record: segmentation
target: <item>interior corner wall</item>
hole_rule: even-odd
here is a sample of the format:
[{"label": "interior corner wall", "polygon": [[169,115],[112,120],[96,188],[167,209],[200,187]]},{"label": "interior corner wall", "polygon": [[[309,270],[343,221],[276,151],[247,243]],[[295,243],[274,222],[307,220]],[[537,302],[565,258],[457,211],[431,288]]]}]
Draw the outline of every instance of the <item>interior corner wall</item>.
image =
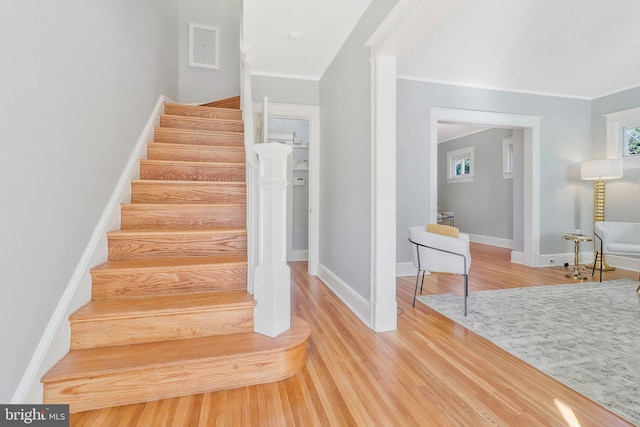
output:
[{"label": "interior corner wall", "polygon": [[0,148],[0,201],[2,208],[0,255],[2,266],[0,309],[2,320],[0,327],[0,402],[10,403],[57,305],[66,289],[144,127],[160,95],[177,98],[178,0],[111,0],[107,2],[60,0],[55,2],[11,1],[0,15],[0,50],[3,56],[2,77],[4,82],[0,107],[3,138]]},{"label": "interior corner wall", "polygon": [[397,2],[389,0],[374,0],[320,80],[320,112],[322,143],[320,158],[320,264],[335,275],[364,301],[368,301],[370,297],[371,217],[371,121],[370,50],[365,44],[369,37]]},{"label": "interior corner wall", "polygon": [[[204,103],[240,95],[240,64],[241,60],[240,51],[240,37],[241,1],[217,0],[179,0],[179,97],[175,100],[184,103]],[[212,69],[193,67],[189,66],[189,23],[220,27],[220,69]]]},{"label": "interior corner wall", "polygon": [[[425,224],[429,218],[429,189],[431,184],[429,178],[430,108],[435,107],[507,113],[542,117],[541,125],[540,168],[540,254],[568,253],[571,249],[561,237],[565,233],[576,228],[589,229],[592,219],[587,213],[591,210],[592,200],[583,190],[584,182],[580,180],[580,163],[590,157],[591,120],[591,102],[587,100],[482,89],[425,82],[399,78],[398,82],[397,105],[397,263],[410,262],[412,258],[410,245],[407,240],[407,231],[410,226]],[[474,199],[473,204],[482,202]]]},{"label": "interior corner wall", "polygon": [[[623,178],[618,180],[606,181],[606,220],[619,221],[640,222],[640,169],[624,169]],[[603,115],[633,108],[640,107],[640,86],[593,100],[591,112],[592,138],[592,159],[604,159],[607,155],[606,147],[607,143],[606,120]],[[591,198],[593,193],[591,189]]]}]

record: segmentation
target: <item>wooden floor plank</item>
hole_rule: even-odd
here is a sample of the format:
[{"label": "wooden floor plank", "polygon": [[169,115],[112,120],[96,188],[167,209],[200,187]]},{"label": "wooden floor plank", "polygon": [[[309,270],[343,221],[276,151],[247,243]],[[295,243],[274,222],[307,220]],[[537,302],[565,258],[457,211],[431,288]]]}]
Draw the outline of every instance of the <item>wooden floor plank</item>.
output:
[{"label": "wooden floor plank", "polygon": [[[312,329],[307,349],[307,365],[302,371],[284,381],[228,391],[196,395],[192,401],[193,426],[391,426],[570,426],[572,416],[582,427],[631,425],[597,404],[475,334],[420,303],[412,307],[415,277],[405,277],[397,279],[398,329],[392,332],[373,333],[317,278],[308,276],[305,262],[291,263],[292,291],[292,314],[307,321]],[[471,291],[568,283],[563,266],[531,268],[509,262],[511,251],[472,243]],[[462,281],[459,276],[434,274],[425,278],[424,294],[449,292],[462,294]],[[605,274],[605,280],[627,277],[637,281],[637,273],[619,269]],[[88,425],[85,421],[94,419],[92,412],[73,415],[71,425]],[[175,421],[188,404],[175,398]],[[158,417],[161,410],[140,412],[140,417]],[[163,425],[166,420],[152,419],[148,425]]]}]

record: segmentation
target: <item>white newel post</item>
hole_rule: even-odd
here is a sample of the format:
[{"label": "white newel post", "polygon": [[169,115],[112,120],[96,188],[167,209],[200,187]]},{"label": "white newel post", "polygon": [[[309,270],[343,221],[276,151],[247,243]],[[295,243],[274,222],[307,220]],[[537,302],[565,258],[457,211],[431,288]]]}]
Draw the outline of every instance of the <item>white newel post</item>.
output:
[{"label": "white newel post", "polygon": [[287,204],[287,158],[293,147],[279,143],[265,143],[253,146],[259,157],[259,176],[258,180],[259,194],[258,219],[258,263],[254,276],[254,297],[257,302],[254,312],[254,331],[273,338],[290,328],[290,270],[286,262]]}]

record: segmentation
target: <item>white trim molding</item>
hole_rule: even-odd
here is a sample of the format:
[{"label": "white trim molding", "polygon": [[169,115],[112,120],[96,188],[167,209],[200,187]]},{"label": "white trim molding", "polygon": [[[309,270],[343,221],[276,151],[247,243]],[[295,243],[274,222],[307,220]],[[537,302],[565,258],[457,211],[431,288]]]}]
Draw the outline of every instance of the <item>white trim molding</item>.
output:
[{"label": "white trim molding", "polygon": [[485,126],[517,128],[524,129],[524,238],[523,265],[538,267],[540,251],[540,140],[542,118],[538,116],[530,116],[505,113],[433,107],[430,110],[430,222],[437,223],[437,187],[438,183],[437,170],[438,166],[437,145],[437,125],[439,121],[476,124]]},{"label": "white trim molding", "polygon": [[348,284],[341,279],[334,273],[323,265],[318,263],[318,278],[346,305],[363,323],[369,327],[371,327],[371,318],[370,320],[371,311],[369,302],[359,294]]},{"label": "white trim molding", "polygon": [[396,58],[379,56],[371,59],[371,223],[371,263],[370,280],[371,326],[374,331],[379,332],[395,330],[397,326],[396,274],[395,268],[396,252]]},{"label": "white trim molding", "polygon": [[164,96],[160,96],[134,148],[104,211],[101,216],[67,286],[50,319],[13,397],[10,403],[41,402],[43,389],[39,378],[70,350],[70,325],[67,320],[69,315],[90,300],[91,288],[90,269],[108,260],[106,232],[120,227],[120,206],[131,199],[130,181],[139,178],[139,160],[146,158],[146,143],[153,140],[154,127],[159,126],[159,117],[164,109],[164,103],[174,102]]},{"label": "white trim molding", "polygon": [[606,119],[607,137],[607,159],[623,159],[623,165],[624,169],[640,169],[640,156],[627,157],[623,156],[623,128],[629,126],[636,126],[640,125],[640,107],[628,109],[603,115]]}]

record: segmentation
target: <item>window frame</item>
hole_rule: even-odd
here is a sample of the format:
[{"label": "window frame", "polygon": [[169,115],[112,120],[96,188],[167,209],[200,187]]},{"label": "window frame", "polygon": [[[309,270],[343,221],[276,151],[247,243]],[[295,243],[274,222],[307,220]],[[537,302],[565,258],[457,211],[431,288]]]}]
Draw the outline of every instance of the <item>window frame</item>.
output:
[{"label": "window frame", "polygon": [[[470,146],[447,151],[447,183],[455,183],[472,182],[474,179],[474,146]],[[469,173],[457,174],[455,165],[457,161],[469,158]]]},{"label": "window frame", "polygon": [[607,133],[607,158],[612,159],[623,159],[624,169],[636,169],[640,168],[640,155],[628,155],[627,143],[625,140],[625,128],[634,127],[640,127],[640,107],[629,109],[607,114],[605,114]]},{"label": "window frame", "polygon": [[513,136],[502,139],[503,166],[503,179],[513,179],[514,169],[514,147]]}]

